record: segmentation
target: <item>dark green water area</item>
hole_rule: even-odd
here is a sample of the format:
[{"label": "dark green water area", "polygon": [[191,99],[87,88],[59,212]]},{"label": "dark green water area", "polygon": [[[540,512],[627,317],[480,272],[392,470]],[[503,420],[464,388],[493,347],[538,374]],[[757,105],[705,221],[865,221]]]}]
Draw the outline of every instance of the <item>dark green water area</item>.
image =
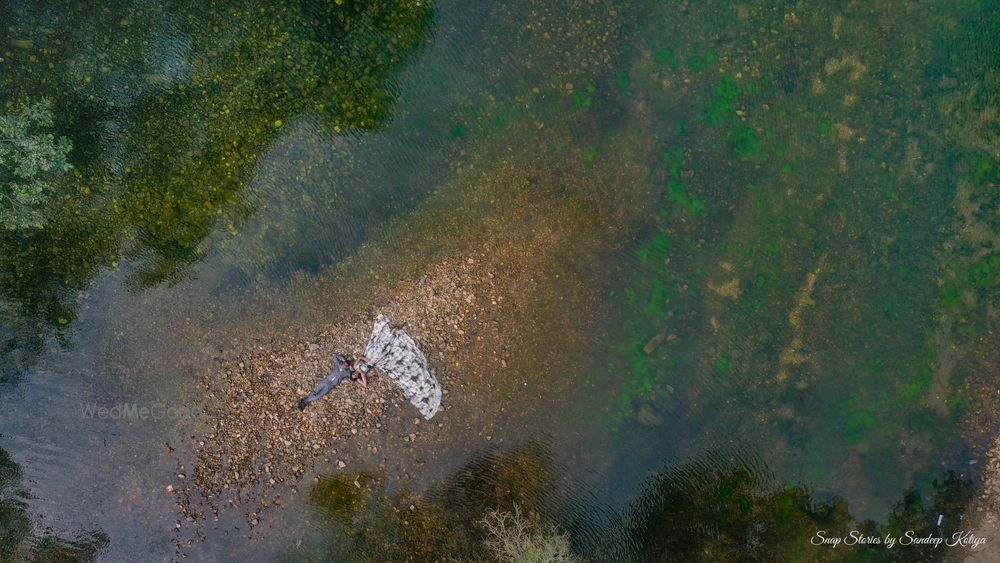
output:
[{"label": "dark green water area", "polygon": [[[198,560],[489,560],[483,515],[516,506],[534,526],[564,537],[575,558],[602,561],[904,561],[944,559],[947,547],[813,546],[814,533],[943,536],[970,529],[986,451],[1000,430],[997,402],[1000,366],[1000,3],[984,0],[855,2],[589,1],[436,2],[431,0],[153,3],[7,2],[0,4],[0,548],[0,560],[164,560],[184,554]],[[139,422],[86,417],[85,405],[199,403],[196,373],[212,367],[213,353],[255,331],[261,317],[294,331],[298,319],[280,304],[311,310],[309,288],[365,245],[382,245],[382,256],[420,261],[386,232],[433,232],[410,218],[440,192],[458,203],[484,191],[497,207],[523,195],[507,184],[466,185],[470,165],[488,178],[520,167],[538,174],[520,187],[563,206],[553,225],[577,222],[587,228],[568,229],[552,266],[600,302],[582,334],[546,336],[547,345],[583,358],[584,369],[540,371],[560,389],[543,424],[510,425],[496,440],[442,451],[435,472],[408,467],[401,481],[369,469],[318,467],[298,505],[270,511],[270,529],[249,538],[235,508],[184,550],[176,543],[174,501],[162,493],[163,461],[199,430],[198,416]]]}]

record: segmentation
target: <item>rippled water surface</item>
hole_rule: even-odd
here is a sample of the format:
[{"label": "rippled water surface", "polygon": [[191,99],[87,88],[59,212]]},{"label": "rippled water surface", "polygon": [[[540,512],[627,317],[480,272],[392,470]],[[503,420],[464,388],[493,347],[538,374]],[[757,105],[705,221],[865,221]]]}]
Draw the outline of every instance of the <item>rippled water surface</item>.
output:
[{"label": "rippled water surface", "polygon": [[[0,8],[0,84],[4,97],[0,166],[0,370],[1,558],[193,559],[198,560],[482,558],[486,511],[517,506],[538,529],[563,536],[577,556],[598,560],[805,560],[887,556],[858,547],[836,553],[808,543],[817,529],[936,533],[956,530],[977,489],[984,449],[996,435],[997,308],[1000,277],[1000,5],[992,1],[890,2],[475,2],[399,2],[3,4]],[[326,461],[304,476],[300,492],[251,531],[243,507],[224,508],[192,543],[177,532],[184,519],[164,487],[190,468],[209,400],[199,382],[221,356],[268,335],[314,335],[350,297],[333,269],[351,256],[379,256],[351,270],[385,292],[395,283],[378,272],[415,272],[444,257],[461,256],[488,245],[545,258],[536,269],[543,290],[505,295],[529,311],[504,331],[512,366],[499,372],[468,366],[463,380],[446,381],[457,409],[442,416],[442,438],[417,455],[396,453],[393,436],[379,443],[381,464],[361,454],[345,471]],[[68,166],[27,171],[12,164],[15,136],[33,133],[35,154],[65,137]],[[152,408],[148,419],[97,415],[95,409],[120,405]],[[47,99],[52,120],[29,118],[23,108]],[[11,195],[29,185],[42,187],[39,197]]]}]

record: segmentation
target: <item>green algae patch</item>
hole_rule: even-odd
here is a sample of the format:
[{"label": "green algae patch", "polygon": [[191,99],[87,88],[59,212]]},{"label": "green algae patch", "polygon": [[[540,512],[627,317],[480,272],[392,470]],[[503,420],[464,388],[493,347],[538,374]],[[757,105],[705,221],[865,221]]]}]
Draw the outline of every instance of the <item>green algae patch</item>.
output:
[{"label": "green algae patch", "polygon": [[720,356],[720,357],[716,359],[713,365],[714,370],[717,376],[725,376],[729,374],[730,370],[730,359],[724,356]]},{"label": "green algae patch", "polygon": [[735,122],[731,128],[729,134],[729,141],[733,152],[740,158],[752,158],[762,156],[765,154],[758,135],[755,129],[751,126],[742,122]]},{"label": "green algae patch", "polygon": [[[682,181],[681,169],[683,158],[683,151],[678,147],[661,151],[659,159],[667,168],[667,178],[664,196],[664,202],[668,204],[667,209],[672,206],[680,208],[692,215],[701,215],[707,211],[707,204],[697,195],[689,194]],[[669,212],[664,211],[663,215],[667,216]]]},{"label": "green algae patch", "polygon": [[351,475],[337,475],[324,477],[310,489],[309,494],[310,503],[319,507],[325,515],[345,525],[353,525],[355,515],[364,508],[364,504],[367,500],[364,493],[375,483],[373,477],[365,473]]},{"label": "green algae patch", "polygon": [[700,215],[706,213],[707,209],[706,203],[696,195],[689,194],[682,182],[675,180],[668,180],[666,191],[666,201],[680,207],[692,215]]},{"label": "green algae patch", "polygon": [[666,310],[668,304],[669,292],[665,282],[662,277],[656,276],[653,280],[643,312],[646,316],[652,319],[657,319],[661,317]]},{"label": "green algae patch", "polygon": [[734,79],[728,76],[724,76],[713,88],[704,112],[704,118],[709,124],[716,125],[722,125],[730,116],[734,114],[736,101],[740,93],[740,88]]},{"label": "green algae patch", "polygon": [[660,64],[665,65],[671,68],[677,68],[680,64],[673,50],[669,48],[665,48],[659,50],[654,53],[653,57],[656,62]]},{"label": "green algae patch", "polygon": [[983,293],[993,290],[1000,282],[1000,255],[995,254],[984,258],[972,266],[968,271],[967,278],[972,288],[978,292]]},{"label": "green algae patch", "polygon": [[914,401],[920,397],[930,389],[934,376],[934,369],[937,363],[937,352],[932,348],[927,348],[921,356],[919,369],[909,381],[905,381],[903,387],[903,395],[907,400]]},{"label": "green algae patch", "polygon": [[660,264],[667,256],[670,249],[670,245],[669,238],[663,233],[657,233],[651,240],[638,248],[634,252],[635,257],[644,264]]},{"label": "green algae patch", "polygon": [[631,84],[631,81],[627,73],[621,72],[615,75],[614,82],[618,89],[624,92],[628,92],[628,90]]},{"label": "green algae patch", "polygon": [[1000,172],[994,159],[988,155],[982,153],[972,157],[972,165],[971,163],[973,181],[980,186],[988,181],[996,181]]},{"label": "green algae patch", "polygon": [[841,434],[841,438],[847,445],[857,445],[869,439],[871,432],[877,428],[879,423],[875,415],[864,407],[846,406],[843,417]]}]

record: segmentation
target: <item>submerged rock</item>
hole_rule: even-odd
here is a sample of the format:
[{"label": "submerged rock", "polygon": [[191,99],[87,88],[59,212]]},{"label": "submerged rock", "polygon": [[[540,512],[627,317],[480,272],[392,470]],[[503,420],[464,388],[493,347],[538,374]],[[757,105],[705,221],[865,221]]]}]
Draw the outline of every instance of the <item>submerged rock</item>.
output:
[{"label": "submerged rock", "polygon": [[651,355],[660,345],[666,338],[665,334],[659,333],[652,338],[645,344],[643,348],[643,352],[647,355]]},{"label": "submerged rock", "polygon": [[636,418],[639,423],[645,426],[654,427],[661,425],[664,420],[663,416],[653,407],[647,403],[642,403],[639,407],[636,413]]}]

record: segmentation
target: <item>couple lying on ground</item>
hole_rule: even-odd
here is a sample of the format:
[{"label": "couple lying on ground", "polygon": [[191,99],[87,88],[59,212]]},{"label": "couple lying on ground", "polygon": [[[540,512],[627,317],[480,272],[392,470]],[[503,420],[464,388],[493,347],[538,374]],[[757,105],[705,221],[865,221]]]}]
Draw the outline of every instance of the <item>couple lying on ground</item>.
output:
[{"label": "couple lying on ground", "polygon": [[421,413],[425,419],[430,419],[439,410],[442,393],[440,385],[430,369],[426,357],[402,328],[391,326],[388,318],[380,314],[374,324],[373,331],[362,356],[351,361],[339,354],[335,354],[333,369],[328,376],[318,383],[312,392],[298,403],[299,410],[304,410],[306,406],[324,396],[344,379],[360,380],[363,385],[367,385],[366,375],[372,367],[378,367],[390,377],[401,389],[404,395]]},{"label": "couple lying on ground", "polygon": [[317,384],[311,393],[299,401],[298,406],[300,411],[305,409],[307,405],[321,398],[334,388],[342,381],[347,378],[353,381],[360,381],[362,385],[367,386],[366,374],[371,368],[373,361],[366,356],[350,361],[340,354],[334,354],[334,367],[330,374]]}]

